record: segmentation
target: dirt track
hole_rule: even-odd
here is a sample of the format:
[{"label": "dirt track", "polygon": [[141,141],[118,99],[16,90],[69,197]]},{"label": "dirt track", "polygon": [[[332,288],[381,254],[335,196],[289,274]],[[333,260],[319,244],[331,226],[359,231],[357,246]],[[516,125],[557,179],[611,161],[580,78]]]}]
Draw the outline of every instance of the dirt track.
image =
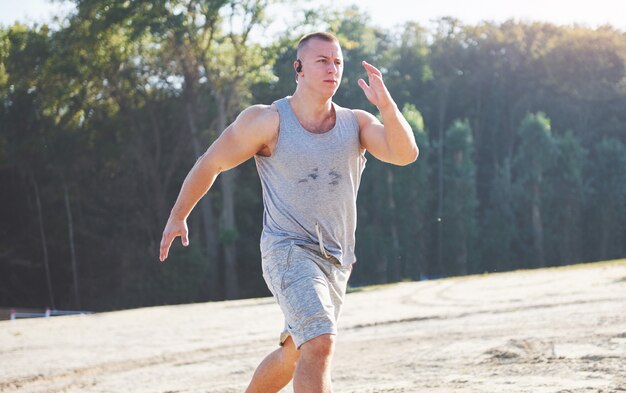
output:
[{"label": "dirt track", "polygon": [[[553,393],[626,392],[626,259],[607,263],[401,284],[368,289],[348,295],[341,322],[333,374],[335,392],[504,392]],[[279,310],[271,298],[151,308],[90,315],[0,322],[0,392],[242,392],[258,362],[275,347],[282,320]]]}]

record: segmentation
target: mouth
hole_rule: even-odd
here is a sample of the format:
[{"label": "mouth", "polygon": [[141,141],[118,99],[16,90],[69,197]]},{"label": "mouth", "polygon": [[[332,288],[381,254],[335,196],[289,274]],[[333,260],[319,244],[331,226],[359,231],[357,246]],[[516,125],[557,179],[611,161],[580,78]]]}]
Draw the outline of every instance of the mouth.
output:
[{"label": "mouth", "polygon": [[339,82],[335,80],[324,80],[325,83],[328,83],[336,85]]}]

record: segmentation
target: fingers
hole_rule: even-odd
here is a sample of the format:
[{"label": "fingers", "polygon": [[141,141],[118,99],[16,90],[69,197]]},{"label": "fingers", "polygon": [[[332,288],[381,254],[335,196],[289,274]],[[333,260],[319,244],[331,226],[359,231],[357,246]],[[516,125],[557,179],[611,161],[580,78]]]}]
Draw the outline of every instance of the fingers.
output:
[{"label": "fingers", "polygon": [[359,79],[358,82],[358,84],[362,89],[369,101],[371,102],[373,98],[372,90],[371,89],[363,79]]},{"label": "fingers", "polygon": [[161,242],[160,247],[160,261],[163,262],[168,256],[169,250],[173,241],[174,237],[176,236],[168,232],[164,232]]},{"label": "fingers", "polygon": [[384,84],[382,78],[382,74],[380,70],[368,63],[362,60],[362,64],[366,71],[367,72],[370,86],[373,89],[377,89]]},{"label": "fingers", "polygon": [[379,108],[384,107],[392,100],[383,80],[382,73],[379,69],[370,64],[365,61],[362,61],[362,65],[367,72],[369,85],[362,80],[359,80],[358,85],[362,88],[368,99],[371,103]]},{"label": "fingers", "polygon": [[369,87],[365,81],[363,79],[359,79],[358,81],[358,85],[365,91],[366,91],[370,88]]},{"label": "fingers", "polygon": [[371,76],[370,74],[377,75],[377,76],[382,78],[382,74],[380,70],[365,61],[362,61],[362,64],[368,73],[368,76],[372,77]]},{"label": "fingers", "polygon": [[173,242],[176,237],[180,236],[182,245],[186,247],[189,245],[188,228],[185,221],[169,221],[164,230],[162,238],[160,245],[160,253],[159,258],[162,263],[168,257],[169,251]]}]

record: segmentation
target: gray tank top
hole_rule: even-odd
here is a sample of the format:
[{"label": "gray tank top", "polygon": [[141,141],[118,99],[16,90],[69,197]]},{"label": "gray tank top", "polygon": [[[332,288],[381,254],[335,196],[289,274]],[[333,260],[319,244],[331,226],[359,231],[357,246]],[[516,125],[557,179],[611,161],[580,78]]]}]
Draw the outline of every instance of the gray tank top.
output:
[{"label": "gray tank top", "polygon": [[261,253],[266,256],[277,247],[292,244],[318,247],[326,257],[333,256],[343,265],[347,266],[355,262],[356,199],[361,177],[366,161],[360,147],[358,122],[354,113],[333,103],[336,114],[336,125],[327,132],[320,134],[311,133],[302,127],[291,108],[288,96],[275,102],[280,120],[278,139],[271,157],[255,155],[255,160],[262,186],[264,207],[263,228],[261,239]]}]

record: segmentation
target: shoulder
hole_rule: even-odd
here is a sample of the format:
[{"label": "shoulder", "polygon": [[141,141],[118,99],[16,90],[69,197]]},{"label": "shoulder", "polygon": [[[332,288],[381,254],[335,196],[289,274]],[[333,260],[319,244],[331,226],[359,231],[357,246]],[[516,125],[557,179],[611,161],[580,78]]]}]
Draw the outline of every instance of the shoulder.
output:
[{"label": "shoulder", "polygon": [[274,138],[278,131],[279,123],[279,114],[274,104],[270,105],[253,105],[243,110],[238,116],[232,125],[232,131],[245,137],[258,138],[265,141]]},{"label": "shoulder", "polygon": [[245,127],[252,126],[261,129],[268,127],[273,128],[277,127],[279,123],[279,116],[278,111],[274,104],[270,105],[263,105],[259,104],[257,105],[253,105],[243,110],[239,115],[236,120],[237,125]]},{"label": "shoulder", "polygon": [[273,103],[272,105],[254,105],[247,108],[242,111],[233,123],[227,130],[232,136],[233,140],[240,144],[251,144],[255,146],[255,154],[267,155],[271,155],[272,148],[275,144],[278,136],[280,118],[276,107]]},{"label": "shoulder", "polygon": [[366,111],[358,109],[351,109],[351,110],[354,114],[359,124],[359,127],[362,129],[371,124],[381,124],[379,120],[373,115],[370,113]]}]

